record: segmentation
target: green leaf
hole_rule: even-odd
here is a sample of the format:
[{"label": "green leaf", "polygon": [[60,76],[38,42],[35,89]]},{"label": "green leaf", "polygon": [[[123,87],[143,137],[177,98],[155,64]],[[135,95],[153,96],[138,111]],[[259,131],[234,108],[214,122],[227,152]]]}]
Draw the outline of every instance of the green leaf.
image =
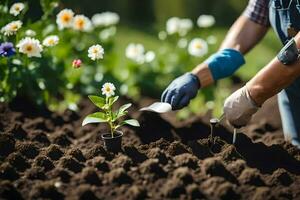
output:
[{"label": "green leaf", "polygon": [[98,107],[102,109],[105,105],[105,99],[101,97],[93,95],[90,95],[88,96],[89,98],[93,103],[94,104]]},{"label": "green leaf", "polygon": [[91,114],[85,117],[82,123],[82,126],[87,125],[85,124],[96,123],[107,122],[107,120],[105,114],[100,112],[96,112],[96,113]]},{"label": "green leaf", "polygon": [[133,104],[130,103],[126,104],[120,107],[119,112],[120,113],[124,113],[124,111],[126,111],[130,106],[131,108],[131,105]]},{"label": "green leaf", "polygon": [[140,125],[138,121],[134,119],[129,119],[131,120],[126,120],[122,122],[122,125],[127,124],[132,126],[139,127]]},{"label": "green leaf", "polygon": [[118,100],[119,96],[117,96],[109,98],[109,105],[111,106]]}]

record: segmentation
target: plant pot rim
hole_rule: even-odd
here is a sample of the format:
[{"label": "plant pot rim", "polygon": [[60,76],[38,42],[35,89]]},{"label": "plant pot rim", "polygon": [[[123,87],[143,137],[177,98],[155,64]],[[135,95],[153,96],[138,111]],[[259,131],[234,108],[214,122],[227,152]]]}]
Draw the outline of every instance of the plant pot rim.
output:
[{"label": "plant pot rim", "polygon": [[111,137],[111,133],[105,133],[101,134],[101,138],[106,140],[115,139],[123,136],[123,132],[121,131],[115,131],[114,136],[115,137]]}]

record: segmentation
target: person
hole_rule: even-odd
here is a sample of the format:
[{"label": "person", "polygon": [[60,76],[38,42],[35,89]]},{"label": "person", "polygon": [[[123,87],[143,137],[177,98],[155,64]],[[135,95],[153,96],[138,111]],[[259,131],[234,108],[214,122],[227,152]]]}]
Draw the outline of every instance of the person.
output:
[{"label": "person", "polygon": [[202,63],[195,67],[192,71],[181,76],[172,81],[162,94],[161,101],[170,103],[174,110],[183,108],[189,104],[190,100],[195,97],[199,89],[207,86],[222,78],[230,76],[240,67],[245,63],[243,55],[252,49],[266,34],[270,25],[273,28],[283,45],[283,47],[279,53],[249,81],[241,88],[228,97],[225,101],[223,110],[226,117],[230,124],[236,127],[243,127],[250,121],[251,117],[262,105],[266,100],[278,93],[278,101],[285,139],[290,141],[296,147],[300,148],[300,63],[299,59],[300,37],[299,29],[300,31],[300,0],[250,0],[247,7],[239,18],[235,22],[230,29],[221,45],[219,50]]}]

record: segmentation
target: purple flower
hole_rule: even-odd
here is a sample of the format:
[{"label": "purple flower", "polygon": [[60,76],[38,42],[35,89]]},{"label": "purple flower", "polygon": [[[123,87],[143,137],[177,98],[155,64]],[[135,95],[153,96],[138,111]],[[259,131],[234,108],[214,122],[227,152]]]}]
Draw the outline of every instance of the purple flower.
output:
[{"label": "purple flower", "polygon": [[14,55],[16,52],[15,47],[14,49],[13,43],[9,42],[5,42],[1,44],[0,47],[0,55],[5,57],[9,57]]}]

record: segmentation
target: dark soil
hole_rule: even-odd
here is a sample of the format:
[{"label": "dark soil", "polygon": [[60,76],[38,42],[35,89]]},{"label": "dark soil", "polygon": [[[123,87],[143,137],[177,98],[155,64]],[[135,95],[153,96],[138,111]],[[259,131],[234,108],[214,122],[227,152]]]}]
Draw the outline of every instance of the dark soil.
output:
[{"label": "dark soil", "polygon": [[271,121],[264,115],[256,117],[257,122],[253,122],[245,131],[248,134],[238,133],[236,146],[231,144],[232,136],[231,132],[221,126],[217,128],[213,142],[209,137],[208,117],[192,117],[185,121],[177,121],[170,115],[159,115],[151,113],[143,113],[137,112],[139,106],[135,105],[129,112],[130,116],[138,119],[141,124],[140,128],[124,127],[123,147],[121,152],[114,154],[105,150],[99,134],[108,131],[106,124],[80,126],[84,115],[95,111],[95,107],[88,101],[84,101],[79,105],[80,113],[69,111],[60,114],[50,112],[45,109],[39,110],[24,100],[17,100],[10,105],[0,104],[0,199],[53,199],[57,200],[64,199],[70,200],[77,199],[211,199],[300,199],[300,151],[284,140],[279,125]]}]

